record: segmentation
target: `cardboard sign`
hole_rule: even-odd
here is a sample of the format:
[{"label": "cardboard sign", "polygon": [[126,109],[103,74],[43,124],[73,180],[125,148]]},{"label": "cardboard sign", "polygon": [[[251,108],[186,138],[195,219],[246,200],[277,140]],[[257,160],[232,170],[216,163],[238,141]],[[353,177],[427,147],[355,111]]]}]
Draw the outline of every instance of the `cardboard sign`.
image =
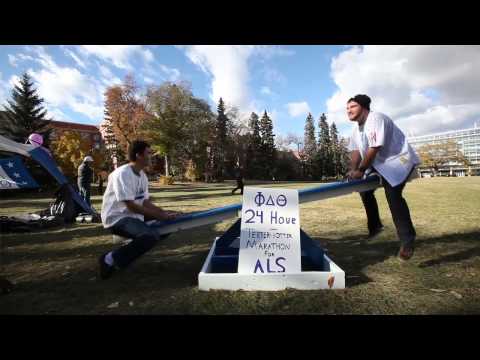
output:
[{"label": "cardboard sign", "polygon": [[241,224],[240,248],[238,268],[238,273],[258,274],[279,273],[301,273],[300,227],[298,190],[249,187],[245,187],[243,198]]}]

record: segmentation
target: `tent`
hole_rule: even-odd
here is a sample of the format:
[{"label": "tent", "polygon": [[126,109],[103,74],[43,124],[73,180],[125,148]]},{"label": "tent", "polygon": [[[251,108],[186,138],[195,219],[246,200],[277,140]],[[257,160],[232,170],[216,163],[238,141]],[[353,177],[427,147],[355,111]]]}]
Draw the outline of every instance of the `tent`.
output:
[{"label": "tent", "polygon": [[[46,149],[41,146],[36,146],[29,144],[24,144],[18,143],[0,135],[0,151],[16,154],[10,158],[4,159],[0,165],[0,179],[4,184],[8,184],[8,188],[34,188],[39,186],[35,181],[28,173],[21,160],[19,155],[33,159],[47,171],[57,182],[61,186],[67,187],[71,195],[74,202],[85,212],[89,214],[95,214],[95,210],[85,202],[83,198],[78,194],[58,167],[54,160]],[[15,169],[14,173],[10,169]],[[18,182],[17,178],[22,180]]]}]

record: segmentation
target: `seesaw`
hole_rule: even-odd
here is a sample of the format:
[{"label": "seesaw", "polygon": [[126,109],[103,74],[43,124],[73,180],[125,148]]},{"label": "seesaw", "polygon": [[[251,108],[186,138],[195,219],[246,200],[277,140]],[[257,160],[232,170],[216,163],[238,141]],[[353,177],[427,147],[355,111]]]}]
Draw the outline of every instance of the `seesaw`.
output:
[{"label": "seesaw", "polygon": [[[242,207],[241,203],[212,209],[196,213],[183,215],[171,221],[157,221],[154,226],[159,234],[168,234],[197,227],[220,222],[229,219],[238,217]],[[337,182],[316,187],[299,190],[299,202],[302,203],[327,199],[345,195],[355,192],[361,192],[375,189],[381,186],[381,181],[379,176],[375,175],[371,175],[365,179],[359,180],[354,180],[346,182]]]},{"label": "seesaw", "polygon": [[[199,290],[259,290],[276,291],[291,288],[304,290],[325,289],[345,289],[345,272],[330,259],[322,248],[300,228],[301,266],[301,272],[295,273],[278,273],[252,274],[238,273],[239,251],[241,224],[241,219],[238,219],[221,237],[217,237],[198,276]],[[156,222],[155,226],[160,234],[168,234],[197,227],[220,222],[227,219],[241,217],[242,203],[227,206],[182,216],[174,220],[165,222]],[[299,190],[299,203],[311,202],[375,189],[382,186],[381,178],[375,174],[364,179],[345,182],[337,182],[316,187]],[[408,180],[414,179],[418,175],[414,172]]]}]

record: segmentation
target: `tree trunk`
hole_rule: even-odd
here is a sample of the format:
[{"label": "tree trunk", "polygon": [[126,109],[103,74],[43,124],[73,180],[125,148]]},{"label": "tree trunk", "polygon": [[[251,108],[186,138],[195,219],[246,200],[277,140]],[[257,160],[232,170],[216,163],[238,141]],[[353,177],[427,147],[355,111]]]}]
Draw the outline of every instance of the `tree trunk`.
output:
[{"label": "tree trunk", "polygon": [[169,176],[168,158],[168,155],[166,154],[164,155],[165,165],[165,175],[168,176]]}]

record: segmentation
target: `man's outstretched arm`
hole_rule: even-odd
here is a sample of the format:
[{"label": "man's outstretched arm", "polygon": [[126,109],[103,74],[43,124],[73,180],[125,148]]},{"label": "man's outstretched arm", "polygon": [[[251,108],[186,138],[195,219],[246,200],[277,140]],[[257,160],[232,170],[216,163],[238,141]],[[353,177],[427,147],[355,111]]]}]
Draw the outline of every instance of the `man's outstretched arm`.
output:
[{"label": "man's outstretched arm", "polygon": [[159,220],[169,220],[174,218],[175,216],[169,214],[159,207],[156,206],[148,199],[144,201],[142,205],[137,204],[133,201],[125,201],[126,206],[130,211],[141,214],[145,216]]}]

